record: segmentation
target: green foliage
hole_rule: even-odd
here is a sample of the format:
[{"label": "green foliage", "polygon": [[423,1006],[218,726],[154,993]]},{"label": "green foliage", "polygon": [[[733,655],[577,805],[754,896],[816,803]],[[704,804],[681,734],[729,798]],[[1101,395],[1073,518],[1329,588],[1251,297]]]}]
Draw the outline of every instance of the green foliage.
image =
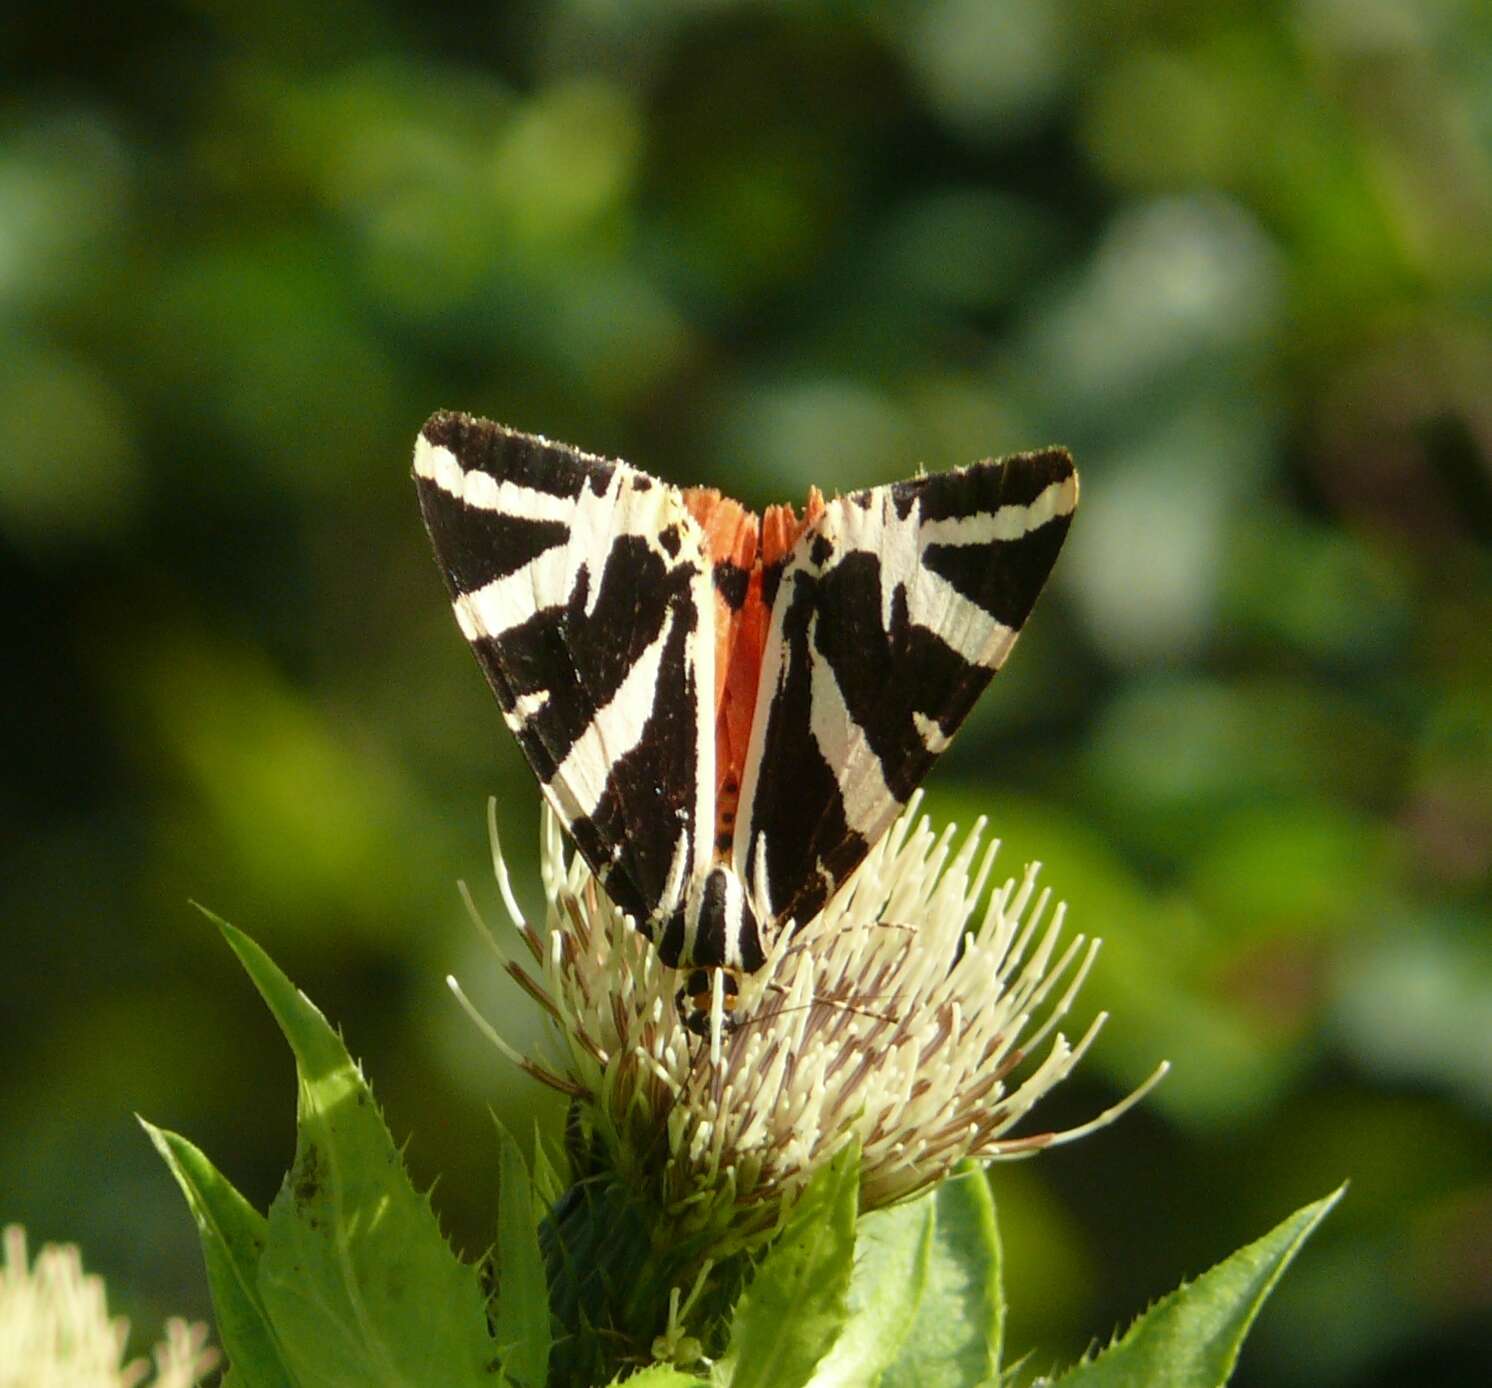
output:
[{"label": "green foliage", "polygon": [[494,1329],[508,1379],[518,1388],[541,1388],[546,1383],[551,1340],[550,1316],[545,1271],[537,1234],[536,1183],[532,1182],[516,1142],[501,1124],[497,1124],[500,1150],[497,1262],[497,1287],[494,1299]]},{"label": "green foliage", "polygon": [[993,1201],[983,1172],[976,1165],[966,1164],[957,1176],[941,1185],[931,1197],[934,1208],[934,1230],[927,1263],[926,1279],[910,1332],[880,1382],[883,1388],[953,1388],[982,1383],[998,1374],[1004,1313],[1000,1249]]},{"label": "green foliage", "polygon": [[863,1217],[856,1228],[854,1269],[848,1291],[846,1320],[836,1340],[813,1374],[812,1388],[844,1388],[875,1381],[897,1358],[907,1340],[926,1288],[936,1217],[934,1197],[929,1196]]},{"label": "green foliage", "polygon": [[269,1233],[266,1219],[254,1210],[199,1150],[185,1139],[140,1120],[180,1185],[197,1225],[217,1315],[217,1332],[233,1371],[228,1382],[246,1388],[295,1388],[297,1381],[288,1366],[274,1326],[258,1286],[258,1268]]},{"label": "green foliage", "polygon": [[614,1385],[624,1384],[638,1388],[688,1388],[708,1381],[666,1364],[654,1364],[634,1373],[612,1380]]},{"label": "green foliage", "polygon": [[[564,1355],[553,1359],[549,1281],[572,1275],[542,1252],[535,1186],[515,1141],[499,1123],[499,1203],[491,1334],[477,1274],[452,1255],[425,1200],[412,1187],[362,1074],[320,1012],[246,935],[216,921],[293,1048],[298,1075],[297,1157],[265,1220],[191,1143],[144,1124],[180,1185],[198,1228],[233,1388],[409,1388],[424,1384],[575,1388],[600,1381],[593,1369],[616,1351],[578,1345],[601,1330],[582,1315],[569,1321]],[[754,1268],[717,1279],[732,1296],[725,1351],[708,1373],[715,1388],[977,1388],[1000,1380],[1004,1309],[1000,1244],[988,1182],[973,1163],[916,1201],[858,1219],[859,1151],[848,1146],[812,1178]],[[1182,1388],[1219,1388],[1230,1375],[1245,1334],[1296,1252],[1341,1195],[1314,1204],[1150,1310],[1116,1343],[1059,1380],[1076,1388],[1161,1384]],[[667,1282],[642,1276],[625,1301],[638,1324],[657,1323],[669,1296]],[[607,1202],[574,1201],[573,1190],[559,1197],[605,1232],[571,1220],[567,1237],[616,1239]],[[707,1381],[674,1365],[658,1363],[616,1380],[661,1388]],[[649,1229],[627,1221],[622,1241],[654,1242]],[[547,1187],[556,1182],[535,1151]]]},{"label": "green foliage", "polygon": [[[361,1073],[324,1017],[248,937],[219,920],[218,926],[251,977],[294,1052],[298,1076],[297,1147],[294,1163],[265,1221],[259,1217],[190,1145],[168,1134],[152,1134],[186,1193],[198,1223],[224,1338],[240,1388],[412,1388],[432,1382],[493,1386],[504,1382],[476,1273],[451,1254],[426,1200],[413,1189]],[[528,1336],[514,1360],[539,1385],[547,1346],[547,1322],[535,1337],[534,1281],[523,1296],[507,1295],[498,1323]],[[535,1260],[524,1261],[525,1239],[516,1222],[527,1213],[527,1189],[513,1176],[502,1215],[517,1267],[532,1279]]]},{"label": "green foliage", "polygon": [[1056,1388],[1221,1388],[1231,1377],[1245,1336],[1263,1304],[1303,1244],[1342,1197],[1344,1188],[1294,1213],[1271,1232],[1157,1303],[1102,1353],[1078,1365],[1055,1381]]},{"label": "green foliage", "polygon": [[849,1291],[848,1316],[836,1342],[811,1379],[812,1388],[958,1388],[991,1380],[998,1374],[1003,1313],[1000,1252],[993,1203],[983,1171],[971,1162],[952,1179],[915,1201],[864,1217],[857,1230],[854,1274]]},{"label": "green foliage", "polygon": [[787,1224],[767,1254],[733,1312],[728,1349],[716,1369],[716,1383],[734,1388],[799,1388],[812,1380],[814,1369],[842,1331],[848,1315],[847,1296],[853,1271],[859,1174],[859,1149],[848,1146],[817,1174],[802,1195]]},{"label": "green foliage", "polygon": [[561,1176],[547,1153],[542,1133],[535,1124],[533,1139],[534,1155],[532,1177],[532,1191],[546,1209],[554,1204],[563,1192],[564,1186]]},{"label": "green foliage", "polygon": [[670,1289],[690,1286],[700,1266],[700,1241],[671,1238],[659,1222],[659,1212],[627,1182],[604,1170],[587,1170],[546,1212],[539,1230],[556,1333],[549,1369],[553,1380],[563,1384],[588,1384],[607,1381],[621,1365],[645,1362],[655,1338],[665,1330]]}]

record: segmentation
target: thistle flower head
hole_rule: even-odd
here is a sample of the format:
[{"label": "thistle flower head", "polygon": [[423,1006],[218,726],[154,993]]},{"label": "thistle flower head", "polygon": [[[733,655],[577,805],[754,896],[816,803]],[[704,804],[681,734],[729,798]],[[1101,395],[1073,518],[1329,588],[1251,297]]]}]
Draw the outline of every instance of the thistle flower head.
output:
[{"label": "thistle flower head", "polygon": [[145,1360],[123,1362],[129,1322],[109,1316],[102,1279],[84,1274],[79,1250],[74,1245],[47,1245],[30,1263],[24,1229],[14,1224],[3,1230],[4,1259],[0,1269],[0,1388],[134,1388],[149,1381],[156,1388],[192,1388],[217,1362],[216,1352],[206,1347],[207,1327],[173,1318],[166,1325],[166,1338],[154,1348],[154,1378]]},{"label": "thistle flower head", "polygon": [[904,1200],[942,1179],[963,1159],[1010,1160],[1077,1137],[1115,1118],[1160,1079],[1164,1066],[1124,1101],[1076,1130],[1015,1133],[1036,1102],[1070,1072],[1104,1024],[1100,1014],[1074,1043],[1057,1030],[1094,958],[1098,942],[1063,935],[1064,908],[1037,886],[1038,864],[985,894],[999,844],[982,847],[984,820],[956,846],[952,826],[937,835],[914,802],[821,915],[775,938],[763,969],[741,979],[733,1028],[703,1041],[686,1026],[675,1000],[681,982],[635,925],[609,902],[578,855],[567,861],[559,825],[546,810],[541,831],[547,930],[537,931],[520,914],[494,833],[494,859],[501,893],[526,955],[503,962],[551,1020],[553,1048],[544,1059],[520,1056],[483,1022],[488,1035],[525,1070],[575,1098],[574,1115],[603,1165],[657,1208],[679,1237],[699,1232],[717,1257],[769,1235],[811,1175],[848,1143],[860,1145],[862,1211]]}]

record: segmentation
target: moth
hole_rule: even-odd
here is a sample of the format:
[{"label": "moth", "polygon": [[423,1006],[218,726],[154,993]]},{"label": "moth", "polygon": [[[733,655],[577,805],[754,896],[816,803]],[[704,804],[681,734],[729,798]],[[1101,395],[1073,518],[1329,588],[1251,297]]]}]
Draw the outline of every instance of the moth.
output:
[{"label": "moth", "polygon": [[731,999],[780,933],[817,915],[896,817],[1012,649],[1064,541],[1078,498],[1078,478],[1067,452],[1052,447],[827,499],[811,488],[803,511],[777,504],[758,516],[712,489],[673,487],[629,465],[467,415],[439,411],[421,429],[413,459],[419,501],[459,623],[549,803],[608,895],[655,944],[663,963],[689,972],[682,996],[703,1008],[718,972]]}]

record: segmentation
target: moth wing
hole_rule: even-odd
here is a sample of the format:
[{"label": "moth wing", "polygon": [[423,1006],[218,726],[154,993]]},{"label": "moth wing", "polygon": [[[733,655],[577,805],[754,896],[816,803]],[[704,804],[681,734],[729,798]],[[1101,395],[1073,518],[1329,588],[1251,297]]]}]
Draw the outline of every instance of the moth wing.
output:
[{"label": "moth wing", "polygon": [[414,472],[422,510],[461,627],[545,795],[609,895],[645,929],[677,904],[698,860],[708,855],[713,822],[713,650],[710,570],[699,533],[677,490],[632,467],[468,416],[441,412],[429,419],[416,442]]},{"label": "moth wing", "polygon": [[1008,655],[1055,561],[1077,502],[1077,478],[1068,454],[1054,448],[838,497],[798,539],[785,565],[772,612],[742,793],[744,823],[733,844],[734,864],[750,891],[764,885],[770,920],[804,922],[818,912],[895,819]]}]

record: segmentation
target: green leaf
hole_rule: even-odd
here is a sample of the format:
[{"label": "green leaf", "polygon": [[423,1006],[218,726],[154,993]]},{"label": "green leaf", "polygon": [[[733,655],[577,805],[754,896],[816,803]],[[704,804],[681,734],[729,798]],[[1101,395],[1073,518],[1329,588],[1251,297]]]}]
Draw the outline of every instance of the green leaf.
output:
[{"label": "green leaf", "polygon": [[476,1270],[461,1263],[447,1247],[427,1201],[413,1189],[363,1076],[324,1017],[251,940],[224,922],[216,922],[266,1002],[295,1053],[298,1076],[297,1150],[294,1165],[270,1210],[267,1241],[259,1261],[258,1289],[295,1380],[319,1388],[401,1388],[432,1384],[492,1387],[502,1382]]},{"label": "green leaf", "polygon": [[1132,1385],[1154,1385],[1158,1388],[1213,1388],[1228,1382],[1244,1339],[1262,1304],[1304,1242],[1343,1195],[1344,1187],[1295,1213],[1259,1241],[1245,1247],[1189,1284],[1184,1284],[1141,1316],[1121,1339],[1093,1359],[1082,1362],[1056,1381],[1065,1388],[1128,1388]]},{"label": "green leaf", "polygon": [[847,1297],[848,1319],[834,1346],[813,1375],[810,1388],[854,1388],[875,1383],[895,1361],[912,1328],[925,1287],[935,1227],[935,1196],[931,1192],[914,1201],[862,1217],[857,1226],[854,1268]]},{"label": "green leaf", "polygon": [[709,1381],[687,1373],[671,1365],[665,1364],[653,1364],[636,1373],[628,1373],[613,1380],[609,1388],[694,1388]]},{"label": "green leaf", "polygon": [[810,1382],[815,1367],[828,1352],[845,1324],[847,1294],[853,1269],[859,1174],[859,1150],[851,1145],[835,1157],[807,1186],[783,1231],[769,1250],[734,1311],[728,1348],[716,1368],[716,1382],[735,1388],[800,1388]]},{"label": "green leaf", "polygon": [[982,1167],[966,1161],[955,1176],[943,1182],[934,1193],[935,1223],[928,1259],[925,1286],[913,1324],[894,1363],[880,1379],[880,1388],[966,1388],[998,1377],[1003,1317],[1000,1250],[993,1202]]},{"label": "green leaf", "polygon": [[566,1184],[550,1157],[536,1121],[534,1125],[533,1142],[532,1188],[542,1207],[547,1210],[556,1203],[564,1192]]},{"label": "green leaf", "polygon": [[216,1314],[218,1336],[232,1368],[230,1379],[239,1388],[295,1388],[298,1382],[287,1365],[257,1286],[258,1268],[268,1233],[266,1220],[228,1182],[202,1152],[184,1138],[139,1120],[178,1182],[197,1225]]},{"label": "green leaf", "polygon": [[501,1123],[497,1123],[500,1156],[497,1266],[498,1282],[495,1303],[495,1338],[502,1348],[504,1368],[510,1380],[521,1388],[543,1388],[547,1377],[551,1340],[550,1312],[545,1268],[540,1250],[530,1177],[517,1144]]}]

